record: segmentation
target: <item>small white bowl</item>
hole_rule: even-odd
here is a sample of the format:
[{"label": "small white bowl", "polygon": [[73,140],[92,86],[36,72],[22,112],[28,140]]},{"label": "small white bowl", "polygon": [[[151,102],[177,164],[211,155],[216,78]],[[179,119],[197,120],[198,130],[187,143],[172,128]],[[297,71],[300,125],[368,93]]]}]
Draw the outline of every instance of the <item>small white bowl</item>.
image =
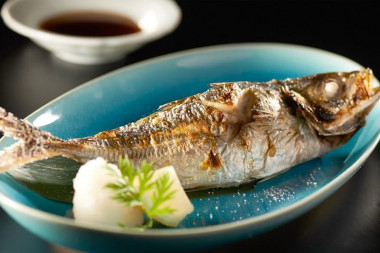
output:
[{"label": "small white bowl", "polygon": [[[124,57],[126,53],[130,52],[138,48],[147,43],[162,37],[174,30],[179,24],[181,17],[181,11],[175,2],[168,0],[60,0],[9,0],[2,7],[1,14],[5,24],[16,32],[29,38],[42,47],[50,51],[56,56],[61,59],[72,63],[83,64],[100,64],[115,61]],[[42,30],[39,26],[42,21],[59,14],[73,11],[105,11],[120,14],[129,17],[141,28],[140,32],[120,36],[98,37],[85,37],[65,35]]]}]

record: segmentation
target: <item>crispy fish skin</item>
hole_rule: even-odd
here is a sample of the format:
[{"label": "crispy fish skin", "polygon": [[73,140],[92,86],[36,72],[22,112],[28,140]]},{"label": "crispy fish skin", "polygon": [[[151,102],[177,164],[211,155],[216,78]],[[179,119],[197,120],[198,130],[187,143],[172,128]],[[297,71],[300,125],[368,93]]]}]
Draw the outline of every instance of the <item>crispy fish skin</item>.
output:
[{"label": "crispy fish skin", "polygon": [[116,162],[119,156],[127,156],[136,163],[145,160],[152,162],[156,168],[173,165],[185,189],[223,187],[234,186],[276,175],[298,164],[320,156],[347,142],[350,138],[365,122],[366,117],[380,97],[380,88],[371,88],[373,75],[370,69],[360,71],[328,73],[283,80],[274,80],[264,83],[248,82],[213,83],[210,89],[205,92],[163,105],[158,111],[147,117],[113,130],[101,132],[94,136],[75,139],[63,140],[38,129],[8,113],[4,109],[0,109],[0,129],[21,141],[0,152],[0,171],[6,171],[15,167],[40,159],[60,155],[84,162],[100,156],[111,162]]}]

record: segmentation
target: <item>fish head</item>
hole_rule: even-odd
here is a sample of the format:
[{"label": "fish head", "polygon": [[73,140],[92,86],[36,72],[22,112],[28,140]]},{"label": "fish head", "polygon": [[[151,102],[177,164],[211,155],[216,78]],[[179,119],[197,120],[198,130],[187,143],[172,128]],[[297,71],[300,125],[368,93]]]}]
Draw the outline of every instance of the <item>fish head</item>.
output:
[{"label": "fish head", "polygon": [[339,72],[320,74],[297,79],[288,84],[285,92],[288,98],[298,113],[302,114],[306,121],[317,131],[319,135],[327,136],[336,135],[346,135],[354,132],[365,124],[365,119],[380,97],[380,87],[373,87],[373,81],[374,77],[370,68],[365,70],[349,72]]}]

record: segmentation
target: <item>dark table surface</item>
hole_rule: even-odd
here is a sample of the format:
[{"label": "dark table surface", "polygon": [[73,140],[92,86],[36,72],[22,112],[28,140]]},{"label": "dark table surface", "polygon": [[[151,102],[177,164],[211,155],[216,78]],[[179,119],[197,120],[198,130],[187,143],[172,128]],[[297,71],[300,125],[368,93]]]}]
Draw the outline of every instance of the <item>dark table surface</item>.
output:
[{"label": "dark table surface", "polygon": [[[131,54],[121,61],[112,64],[96,66],[83,66],[66,63],[57,59],[25,38],[18,35],[7,28],[4,23],[0,23],[0,105],[20,117],[25,117],[54,98],[85,82],[117,68],[160,55],[192,48],[219,44],[249,42],[278,42],[307,45],[338,53],[373,69],[375,74],[380,71],[380,38],[377,33],[380,27],[379,6],[376,2],[326,2],[224,1],[177,1],[183,12],[183,19],[177,30],[168,36],[152,43]],[[380,252],[380,145],[378,145],[363,167],[341,188],[325,201],[307,213],[295,220],[268,233],[226,246],[209,250],[207,252],[292,252]],[[63,250],[35,236],[21,227],[11,219],[0,208],[0,252],[55,252]]]}]

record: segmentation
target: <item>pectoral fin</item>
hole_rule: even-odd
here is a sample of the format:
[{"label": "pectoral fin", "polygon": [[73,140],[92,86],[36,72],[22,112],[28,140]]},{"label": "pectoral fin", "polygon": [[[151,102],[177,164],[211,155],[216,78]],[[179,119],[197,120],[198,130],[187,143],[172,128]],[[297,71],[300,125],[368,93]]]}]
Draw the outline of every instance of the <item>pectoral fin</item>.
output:
[{"label": "pectoral fin", "polygon": [[257,99],[254,93],[250,89],[246,89],[235,99],[233,103],[229,104],[220,102],[208,101],[202,101],[200,102],[206,106],[211,107],[222,112],[225,116],[227,120],[228,126],[226,136],[226,140],[227,142],[231,140],[239,133],[241,128],[243,125],[252,121],[252,117],[255,105],[257,103]]}]

